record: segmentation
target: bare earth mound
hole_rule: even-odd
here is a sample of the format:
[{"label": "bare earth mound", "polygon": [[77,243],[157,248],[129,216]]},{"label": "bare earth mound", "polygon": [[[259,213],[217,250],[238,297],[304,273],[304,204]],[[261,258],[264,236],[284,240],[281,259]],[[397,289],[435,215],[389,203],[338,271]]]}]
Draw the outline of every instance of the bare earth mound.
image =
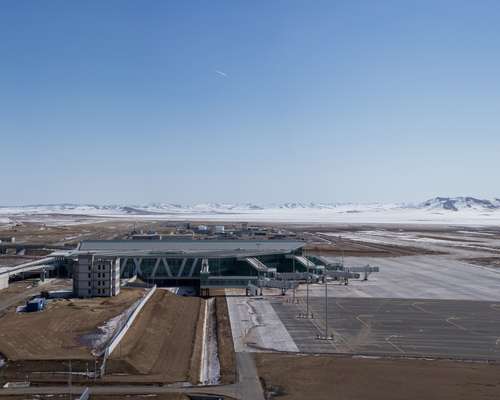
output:
[{"label": "bare earth mound", "polygon": [[327,400],[343,399],[356,400],[439,400],[469,400],[500,399],[500,365],[496,364],[400,359],[360,359],[329,356],[302,356],[259,353],[256,357],[259,376],[267,393],[281,400],[300,400],[304,399]]},{"label": "bare earth mound", "polygon": [[112,381],[149,382],[167,382],[188,381],[191,377],[190,369],[192,352],[196,337],[198,316],[200,311],[201,299],[197,298],[176,296],[166,290],[158,289],[145,306],[120,344],[113,353],[108,363],[106,370],[108,375],[105,380]]},{"label": "bare earth mound", "polygon": [[32,313],[17,313],[12,309],[0,318],[0,351],[9,361],[26,360],[66,360],[70,359],[93,360],[90,348],[82,341],[82,336],[96,332],[97,328],[101,326],[114,317],[118,316],[138,300],[145,292],[141,289],[123,289],[119,296],[106,298],[59,300],[50,301],[45,311]]}]

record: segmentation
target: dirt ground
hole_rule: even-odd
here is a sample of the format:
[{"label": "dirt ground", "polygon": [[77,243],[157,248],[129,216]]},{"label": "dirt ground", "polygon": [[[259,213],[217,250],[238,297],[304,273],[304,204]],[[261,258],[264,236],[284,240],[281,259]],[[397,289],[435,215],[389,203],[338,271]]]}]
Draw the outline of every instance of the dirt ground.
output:
[{"label": "dirt ground", "polygon": [[406,359],[375,359],[328,356],[315,356],[285,355],[266,353],[256,353],[256,361],[259,375],[267,393],[273,398],[284,400],[300,400],[308,398],[318,400],[436,400],[491,400],[500,398],[500,365],[494,364]]},{"label": "dirt ground", "polygon": [[477,258],[468,258],[462,259],[462,261],[482,266],[492,267],[496,268],[500,268],[500,257],[479,257]]},{"label": "dirt ground", "polygon": [[106,298],[59,300],[50,300],[45,311],[32,313],[17,313],[11,308],[0,320],[0,351],[9,361],[28,360],[59,360],[76,359],[93,360],[90,350],[82,340],[82,336],[96,331],[97,327],[104,325],[106,321],[122,313],[144,294],[144,289],[123,289],[119,296]]},{"label": "dirt ground", "polygon": [[[147,230],[151,229],[155,230],[160,224],[159,222],[141,222],[117,220],[102,221],[102,219],[90,217],[82,216],[80,223],[73,223],[74,217],[68,217],[68,224],[60,223],[51,225],[52,217],[47,218],[47,223],[39,222],[27,222],[21,221],[15,226],[10,226],[0,227],[0,236],[14,236],[16,239],[16,243],[42,244],[74,247],[80,240],[113,239],[121,239],[134,229],[139,230],[143,229]],[[28,255],[32,252],[28,249]]]},{"label": "dirt ground", "polygon": [[234,346],[233,341],[229,316],[227,302],[225,297],[217,297],[215,300],[217,324],[217,332],[219,359],[220,365],[221,383],[224,384],[234,383],[236,379],[236,370]]},{"label": "dirt ground", "polygon": [[[189,400],[188,396],[183,394],[170,393],[166,394],[158,394],[136,395],[91,395],[91,400]],[[0,395],[0,400],[68,400],[68,394],[52,395]],[[75,398],[76,396],[72,397]]]},{"label": "dirt ground", "polygon": [[15,300],[15,304],[20,302],[22,303],[30,296],[44,290],[49,290],[64,289],[72,286],[71,280],[55,279],[46,281],[45,283],[39,282],[39,279],[28,279],[20,281],[10,282],[8,288],[2,289],[0,291],[0,308],[4,308],[1,305],[10,303]]},{"label": "dirt ground", "polygon": [[203,328],[197,327],[202,300],[198,298],[177,296],[166,290],[158,289],[143,309],[121,343],[113,353],[106,367],[107,376],[103,380],[108,381],[133,382],[156,382],[160,383],[197,380],[197,373],[191,371],[191,359],[197,332]]}]

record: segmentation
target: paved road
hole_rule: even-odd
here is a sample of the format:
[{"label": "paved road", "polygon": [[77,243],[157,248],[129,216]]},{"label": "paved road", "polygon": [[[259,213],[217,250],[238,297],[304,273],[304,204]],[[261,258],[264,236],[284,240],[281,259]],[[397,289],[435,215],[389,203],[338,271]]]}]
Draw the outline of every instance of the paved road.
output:
[{"label": "paved road", "polygon": [[[213,394],[233,397],[237,399],[244,398],[239,396],[237,389],[237,385],[232,385],[217,387],[184,388],[132,385],[109,385],[105,386],[90,386],[91,394],[123,395],[128,394],[147,395],[152,394],[175,393],[208,394]],[[70,390],[67,386],[48,386],[44,387],[35,387],[11,389],[0,389],[0,396],[5,395],[43,395],[68,394]],[[72,386],[71,388],[71,394],[81,394],[86,387]]]},{"label": "paved road", "polygon": [[[171,386],[121,385],[91,386],[91,393],[96,394],[129,394],[141,394],[145,395],[150,394],[175,393],[209,394],[225,396],[243,400],[265,400],[262,388],[256,368],[254,359],[252,353],[236,353],[236,357],[238,374],[238,383],[230,385],[220,386],[211,386],[179,387]],[[0,389],[0,397],[3,395],[25,395],[48,394],[64,394],[69,393],[69,388],[65,386],[49,386],[45,387],[34,387],[24,388]],[[70,391],[74,394],[80,394],[84,389],[84,387],[73,386]]]},{"label": "paved road", "polygon": [[280,351],[298,351],[297,347],[267,299],[263,298],[239,296],[240,297],[228,297],[227,300],[235,351],[238,352],[251,352],[258,351],[265,349]]},{"label": "paved road", "polygon": [[255,364],[255,361],[251,353],[243,352],[237,352],[236,356],[239,385],[239,398],[246,400],[265,400],[264,395]]}]

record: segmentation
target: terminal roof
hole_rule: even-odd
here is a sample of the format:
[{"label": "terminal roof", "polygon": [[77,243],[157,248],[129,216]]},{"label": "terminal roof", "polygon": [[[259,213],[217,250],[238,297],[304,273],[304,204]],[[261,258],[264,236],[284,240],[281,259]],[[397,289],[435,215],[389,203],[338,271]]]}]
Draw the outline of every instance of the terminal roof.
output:
[{"label": "terminal roof", "polygon": [[167,253],[198,253],[202,252],[241,253],[288,253],[298,249],[304,246],[305,242],[299,241],[277,240],[266,240],[262,241],[248,240],[94,240],[89,241],[81,241],[78,247],[79,252],[92,252],[100,253],[105,252],[122,253],[136,252]]}]

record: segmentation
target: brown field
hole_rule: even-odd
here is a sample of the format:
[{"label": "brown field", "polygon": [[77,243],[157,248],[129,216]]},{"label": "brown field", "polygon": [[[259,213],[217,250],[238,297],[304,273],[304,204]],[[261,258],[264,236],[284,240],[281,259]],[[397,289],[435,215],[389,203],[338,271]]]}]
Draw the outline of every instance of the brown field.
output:
[{"label": "brown field", "polygon": [[177,296],[166,290],[158,289],[143,309],[126,335],[111,357],[106,368],[107,374],[104,381],[149,382],[155,382],[159,383],[185,381],[189,380],[195,382],[198,378],[197,371],[192,371],[191,360],[197,332],[201,332],[201,327],[197,327],[202,300],[198,298]]},{"label": "brown field", "polygon": [[22,303],[29,297],[31,293],[36,293],[43,289],[34,288],[32,280],[27,281],[10,282],[8,288],[2,289],[0,291],[0,309],[2,309],[11,306],[12,304],[16,304]]},{"label": "brown field", "polygon": [[[188,395],[173,393],[167,393],[163,394],[131,395],[100,395],[92,394],[91,397],[92,400],[160,400],[189,400]],[[68,400],[68,394],[32,395],[0,395],[0,400]],[[77,397],[75,394],[73,398]]]},{"label": "brown field", "polygon": [[222,384],[234,383],[236,379],[236,368],[234,347],[228,310],[226,298],[224,297],[217,297],[215,301],[217,324],[218,353],[220,365],[220,373],[221,377],[220,380]]},{"label": "brown field", "polygon": [[466,258],[461,260],[468,263],[484,266],[498,268],[500,268],[500,257],[480,257],[476,258]]},{"label": "brown field", "polygon": [[491,400],[500,398],[500,365],[496,364],[400,359],[357,359],[348,357],[284,355],[267,353],[256,353],[256,359],[259,376],[269,397],[284,400],[314,399],[319,400],[451,400]]},{"label": "brown field", "polygon": [[[137,223],[132,221],[116,220],[112,220],[104,221],[100,218],[82,216],[79,224],[57,225],[51,226],[50,222],[58,217],[47,217],[47,224],[40,222],[21,222],[16,226],[0,227],[0,236],[16,236],[16,243],[21,243],[55,245],[63,245],[74,247],[80,240],[99,239],[121,239],[134,229],[154,229],[161,224],[157,222],[142,222]],[[78,220],[78,217],[70,216],[72,217],[61,217],[70,220]]]},{"label": "brown field", "polygon": [[17,313],[13,309],[0,318],[0,351],[9,361],[30,360],[66,360],[70,359],[93,360],[90,349],[81,340],[82,335],[94,332],[107,321],[123,312],[142,296],[144,292],[142,289],[123,289],[119,296],[106,298],[59,300],[51,300],[45,311],[32,313]]}]

